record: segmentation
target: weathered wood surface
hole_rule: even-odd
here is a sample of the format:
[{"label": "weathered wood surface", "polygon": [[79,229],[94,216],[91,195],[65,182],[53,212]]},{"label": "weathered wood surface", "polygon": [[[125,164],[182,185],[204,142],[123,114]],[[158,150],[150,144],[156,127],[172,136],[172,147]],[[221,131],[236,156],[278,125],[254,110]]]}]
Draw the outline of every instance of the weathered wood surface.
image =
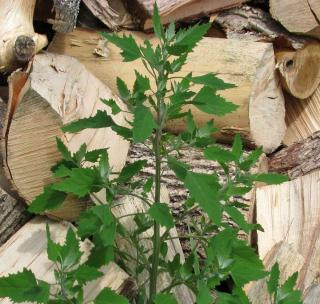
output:
[{"label": "weathered wood surface", "polygon": [[[24,267],[32,270],[38,279],[53,283],[55,282],[53,269],[55,264],[48,260],[47,253],[46,220],[40,216],[30,221],[5,243],[0,249],[0,259],[3,263],[0,263],[0,277],[3,277],[11,273],[15,273],[22,270]],[[104,274],[104,276],[89,284],[84,289],[84,297],[86,301],[93,300],[95,297],[103,288],[108,287],[119,293],[131,294],[125,289],[131,286],[129,276],[118,266],[112,262],[106,266],[102,266],[101,270]],[[50,230],[53,240],[60,243],[65,241],[65,237],[70,224],[53,222],[49,221]],[[81,250],[85,253],[83,257],[87,257],[92,246],[88,240],[81,244]],[[0,303],[6,304],[11,302],[6,298],[0,299]]]},{"label": "weathered wood surface", "polygon": [[273,18],[277,20],[289,31],[295,33],[309,35],[318,38],[320,37],[320,7],[318,0],[270,0],[270,11]]},{"label": "weathered wood surface", "polygon": [[45,35],[41,35],[34,32],[33,23],[33,16],[36,0],[31,0],[27,1],[21,0],[13,0],[11,1],[1,1],[0,6],[0,18],[2,25],[0,28],[0,73],[9,73],[27,62],[36,53],[47,45],[47,39]]},{"label": "weathered wood surface", "polygon": [[134,28],[135,24],[133,20],[131,15],[129,14],[122,1],[116,0],[82,0],[92,13],[95,16],[104,24],[112,30],[117,30],[120,28]]},{"label": "weathered wood surface", "polygon": [[[218,117],[201,113],[196,107],[191,107],[198,125],[202,125],[209,120],[213,118],[220,131],[216,136],[222,141],[231,141],[235,133],[241,133],[249,144],[263,145],[266,152],[270,152],[277,148],[281,142],[285,132],[284,111],[284,100],[281,88],[278,83],[278,77],[275,71],[273,44],[212,38],[204,38],[190,55],[181,75],[192,72],[196,75],[212,72],[225,81],[236,85],[238,87],[220,92],[223,97],[239,105],[238,110],[223,117]],[[139,60],[129,63],[123,63],[118,49],[113,44],[108,44],[109,53],[107,57],[98,57],[93,54],[101,38],[95,33],[82,29],[78,29],[69,35],[57,34],[49,47],[50,51],[62,54],[66,54],[77,58],[94,74],[116,93],[116,76],[121,78],[131,87],[134,81],[134,68],[143,74],[147,74],[143,65]],[[168,130],[174,132],[181,132],[185,127],[185,121],[180,119],[166,126]],[[148,37],[151,41],[155,41],[151,36],[131,32],[140,44],[143,38]]]},{"label": "weathered wood surface", "polygon": [[[158,0],[157,3],[159,10],[160,17],[163,24],[167,24],[171,22],[178,21],[184,19],[189,19],[201,16],[205,16],[210,13],[220,11],[232,7],[239,5],[246,1],[240,0],[222,0],[218,1],[206,0],[197,1],[189,0]],[[126,0],[126,2],[130,12],[134,15],[139,22],[141,27],[146,30],[150,30],[152,27],[152,22],[151,17],[153,13],[153,9],[155,1],[153,0]]]},{"label": "weathered wood surface", "polygon": [[283,173],[288,174],[290,179],[294,179],[300,176],[302,176],[314,171],[320,168],[320,130],[306,139],[299,142],[293,144],[275,153],[269,157],[268,167],[270,172],[279,172]]},{"label": "weathered wood surface", "polygon": [[[5,149],[1,152],[6,152],[4,160],[8,175],[19,195],[29,203],[43,191],[43,187],[52,181],[52,175],[51,168],[61,157],[56,145],[56,136],[60,137],[71,151],[76,152],[82,144],[86,143],[89,151],[100,148],[108,148],[110,165],[117,171],[121,170],[126,160],[129,144],[109,128],[101,129],[89,129],[73,134],[63,134],[60,129],[62,125],[78,119],[91,116],[98,110],[106,110],[109,114],[110,108],[101,103],[100,98],[114,98],[124,110],[123,102],[111,92],[111,90],[89,72],[75,59],[65,56],[61,56],[47,53],[35,56],[30,75],[19,71],[11,77],[11,92],[5,132]],[[69,198],[60,209],[47,213],[57,218],[73,220],[86,205],[71,197]],[[120,125],[126,125],[125,117],[120,113],[113,118]],[[22,87],[18,77],[24,78]]]},{"label": "weathered wood surface", "polygon": [[316,132],[320,130],[320,123],[319,119],[320,111],[320,85],[313,94],[308,98],[304,100],[301,100],[287,94],[285,94],[286,104],[285,102],[286,110],[286,119],[287,129],[286,134],[282,142],[288,146],[307,138]]}]

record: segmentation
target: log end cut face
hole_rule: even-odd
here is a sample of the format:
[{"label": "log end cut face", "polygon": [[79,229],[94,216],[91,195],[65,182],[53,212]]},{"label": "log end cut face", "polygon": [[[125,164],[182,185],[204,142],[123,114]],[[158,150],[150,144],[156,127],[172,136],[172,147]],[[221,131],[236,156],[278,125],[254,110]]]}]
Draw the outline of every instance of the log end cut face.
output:
[{"label": "log end cut face", "polygon": [[[120,137],[109,128],[103,129],[89,129],[76,133],[62,133],[61,127],[69,122],[94,115],[99,110],[106,111],[110,114],[110,109],[101,102],[101,98],[107,99],[114,98],[118,103],[120,107],[124,106],[119,98],[113,95],[110,90],[91,74],[76,60],[70,57],[50,54],[42,54],[35,57],[26,90],[14,112],[7,131],[7,152],[6,165],[14,185],[20,195],[29,203],[37,196],[42,193],[44,186],[53,182],[51,168],[62,158],[56,146],[56,137],[60,137],[71,152],[76,152],[82,144],[86,143],[88,151],[103,148],[108,149],[110,165],[117,171],[121,170],[126,160],[129,143]],[[69,197],[61,208],[50,212],[51,217],[70,220],[74,220],[86,206],[86,202],[81,202],[75,198]],[[120,113],[112,118],[120,125],[125,125],[125,117]]]}]

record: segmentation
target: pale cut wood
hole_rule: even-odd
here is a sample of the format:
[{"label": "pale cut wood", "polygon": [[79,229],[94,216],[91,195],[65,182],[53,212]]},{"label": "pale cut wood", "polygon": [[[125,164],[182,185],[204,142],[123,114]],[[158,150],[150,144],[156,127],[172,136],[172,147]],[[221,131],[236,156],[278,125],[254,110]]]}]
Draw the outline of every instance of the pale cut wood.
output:
[{"label": "pale cut wood", "polygon": [[[313,1],[307,0],[270,0],[270,11],[274,19],[278,20],[285,28],[291,32],[300,34],[304,34],[312,36],[318,38],[320,37],[320,29],[319,16],[317,16],[315,12],[320,5],[314,3],[318,0]],[[311,7],[310,2],[313,2],[312,6]]]},{"label": "pale cut wood", "polygon": [[320,189],[319,185],[320,175],[320,171],[316,171],[280,185],[260,187],[256,192],[257,222],[261,224],[265,231],[263,232],[258,232],[258,245],[260,258],[264,258],[273,245],[281,241],[284,241],[289,244],[305,258],[309,256],[313,247],[312,243],[319,229],[320,217]]},{"label": "pale cut wood", "polygon": [[315,42],[315,43],[308,44],[298,51],[286,50],[276,51],[276,66],[280,73],[281,82],[286,91],[297,98],[306,99],[312,95],[320,84],[320,43]]},{"label": "pale cut wood", "polygon": [[[136,225],[133,216],[127,216],[139,212],[145,212],[148,210],[148,206],[138,198],[130,196],[125,196],[117,201],[117,206],[112,209],[113,214],[116,216],[129,232],[134,232]],[[175,227],[170,230],[170,237],[175,238],[166,242],[168,246],[167,260],[172,261],[177,253],[180,257],[180,261],[184,263],[184,254],[178,238],[176,238],[178,235]],[[184,304],[190,304],[194,303],[194,294],[186,286],[181,285],[174,288],[173,291],[179,303]],[[135,248],[126,240],[119,236],[116,241],[117,246],[120,251],[129,253],[131,256],[136,257],[137,255]],[[159,276],[157,288],[159,292],[170,285],[171,281],[169,274],[164,273]],[[166,188],[164,186],[161,190],[161,202],[170,203],[169,194]],[[146,250],[154,248],[151,240],[145,240],[141,239],[141,244]],[[137,282],[138,286],[142,284],[147,279],[148,273],[144,271],[139,277]],[[151,238],[153,235],[153,228],[151,228],[140,236],[143,238]],[[125,265],[133,270],[133,264],[128,263]],[[165,229],[161,227],[161,234],[164,234]],[[106,195],[102,195],[102,200]]]},{"label": "pale cut wood", "polygon": [[[11,77],[11,92],[5,132],[6,137],[5,146],[5,164],[8,174],[20,196],[29,203],[43,191],[43,187],[52,181],[51,167],[61,158],[56,146],[56,136],[60,137],[71,151],[77,151],[82,144],[86,143],[89,151],[100,148],[108,148],[109,158],[111,166],[117,171],[121,170],[125,162],[130,143],[124,140],[109,128],[101,129],[89,129],[73,134],[63,134],[60,129],[62,125],[78,119],[94,115],[97,110],[104,110],[109,113],[110,109],[101,102],[101,98],[114,98],[124,110],[124,105],[119,98],[112,93],[109,88],[91,74],[75,59],[65,56],[61,56],[47,53],[35,56],[30,75],[20,72]],[[74,220],[86,205],[85,203],[70,197],[60,209],[47,213],[54,217],[70,220]],[[114,116],[114,121],[120,125],[126,125],[124,114],[120,113]],[[17,80],[19,75],[23,78],[22,87]]]},{"label": "pale cut wood", "polygon": [[[204,114],[195,108],[191,107],[198,125],[202,125],[213,117],[217,127],[221,129],[217,136],[222,141],[230,142],[235,133],[240,133],[249,144],[263,145],[265,152],[270,152],[277,148],[281,142],[285,132],[284,111],[284,101],[281,88],[278,84],[278,77],[275,72],[274,57],[273,49],[271,44],[213,38],[204,38],[190,55],[181,75],[191,72],[195,75],[200,75],[212,72],[225,81],[237,85],[238,87],[220,92],[223,97],[239,105],[239,109],[233,113],[220,117]],[[128,64],[123,62],[118,49],[111,44],[108,46],[109,52],[108,58],[96,57],[93,53],[101,38],[95,33],[82,29],[78,29],[69,35],[57,34],[49,47],[50,51],[62,54],[66,54],[77,58],[94,74],[116,92],[116,76],[122,78],[130,87],[134,83],[134,68],[143,74],[147,74],[143,65],[139,60]],[[180,132],[185,128],[185,120],[178,120],[166,126],[169,131]],[[137,41],[141,43],[143,38],[147,38],[152,42],[156,42],[153,37],[137,33],[132,33]]]},{"label": "pale cut wood", "polygon": [[[210,13],[215,12],[242,4],[245,0],[224,0],[220,1],[214,0],[203,0],[199,1],[189,0],[158,0],[157,3],[159,10],[160,17],[163,24],[167,24],[171,22],[177,21],[182,19],[206,15]],[[132,12],[140,22],[143,29],[148,30],[152,28],[152,21],[153,9],[155,1],[153,0],[138,0],[130,1],[126,0],[130,12]]]},{"label": "pale cut wood", "polygon": [[[294,272],[301,270],[305,260],[298,252],[294,250],[291,246],[284,242],[280,242],[275,244],[268,253],[263,262],[267,270],[270,271],[273,265],[278,261],[280,272],[280,277],[279,281],[282,285]],[[252,283],[247,288],[247,293],[250,300],[252,304],[272,304],[270,296],[267,289],[267,279],[263,279]]]},{"label": "pale cut wood", "polygon": [[21,0],[14,0],[10,1],[1,1],[0,6],[0,18],[2,25],[0,28],[0,73],[10,72],[29,60],[32,56],[47,45],[47,39],[45,35],[41,35],[34,32],[33,23],[33,14],[36,0],[31,0],[27,1]]},{"label": "pale cut wood", "polygon": [[120,0],[82,0],[92,13],[94,15],[102,22],[108,27],[113,30],[117,30],[120,28],[134,28],[135,24],[131,16],[126,9],[122,1]]},{"label": "pale cut wood", "polygon": [[293,97],[289,95],[285,95],[286,103],[285,102],[286,110],[286,118],[287,130],[284,138],[283,143],[289,146],[296,142],[298,142],[310,136],[314,133],[320,130],[320,123],[319,119],[320,113],[320,85],[316,90],[313,95],[308,98],[304,100],[300,100]]},{"label": "pale cut wood", "polygon": [[317,131],[310,136],[306,139],[293,144],[289,146],[270,156],[268,164],[269,171],[274,172],[284,173],[288,175],[290,179],[296,178],[314,171],[320,168],[320,131]]},{"label": "pale cut wood", "polygon": [[[48,260],[47,253],[46,219],[38,217],[29,222],[5,243],[0,249],[0,259],[3,263],[0,263],[0,278],[9,274],[21,271],[25,268],[32,270],[36,277],[41,280],[51,283],[55,283],[54,274],[54,263]],[[84,288],[84,297],[86,301],[92,301],[102,288],[109,287],[118,293],[129,292],[123,288],[130,286],[130,279],[127,273],[122,270],[119,266],[112,262],[105,266],[100,269],[104,274],[104,276],[89,284]],[[68,229],[71,225],[70,224],[54,222],[49,221],[49,225],[52,238],[55,242],[63,243]],[[84,258],[88,255],[93,245],[88,241],[81,242],[81,249],[84,253]],[[0,299],[1,304],[11,303],[7,298]]]}]

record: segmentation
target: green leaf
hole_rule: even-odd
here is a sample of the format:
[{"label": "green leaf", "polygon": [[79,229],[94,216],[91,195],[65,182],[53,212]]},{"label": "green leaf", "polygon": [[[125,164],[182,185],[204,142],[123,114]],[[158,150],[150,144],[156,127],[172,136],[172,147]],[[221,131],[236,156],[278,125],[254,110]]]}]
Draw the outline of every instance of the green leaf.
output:
[{"label": "green leaf", "polygon": [[181,69],[186,62],[187,58],[187,54],[184,54],[180,56],[171,62],[170,67],[172,73],[175,73],[181,70]]},{"label": "green leaf", "polygon": [[256,227],[255,225],[247,223],[247,222],[243,214],[236,208],[232,206],[225,206],[224,210],[229,214],[232,219],[239,227],[241,229],[245,232],[248,233]]},{"label": "green leaf", "polygon": [[65,199],[66,199],[67,195],[66,193],[53,189],[52,185],[45,187],[43,193],[36,197],[28,207],[28,211],[32,213],[41,213],[47,210],[52,210],[57,208],[61,206]]},{"label": "green leaf", "polygon": [[75,133],[85,129],[92,128],[102,128],[111,127],[114,123],[111,117],[104,111],[98,110],[96,114],[96,115],[86,118],[85,118],[72,122],[69,124],[62,127],[63,132]]},{"label": "green leaf", "polygon": [[153,27],[156,38],[157,36],[159,39],[163,39],[164,37],[164,31],[163,26],[161,22],[161,21],[157,4],[157,2],[155,2],[154,5],[152,21],[153,21]]},{"label": "green leaf", "polygon": [[234,156],[236,161],[239,161],[241,156],[242,156],[243,152],[243,145],[240,134],[236,134],[234,138],[234,139],[232,147],[232,152]]},{"label": "green leaf", "polygon": [[158,223],[163,226],[167,228],[171,228],[174,227],[174,220],[172,215],[170,209],[166,203],[155,203],[149,208],[148,212],[151,218],[152,218]]},{"label": "green leaf", "polygon": [[175,23],[173,22],[171,22],[167,28],[165,34],[166,40],[169,41],[170,41],[174,38],[175,34]]},{"label": "green leaf", "polygon": [[212,73],[209,73],[204,75],[193,77],[192,78],[192,82],[196,84],[201,84],[206,86],[214,90],[215,91],[219,90],[223,90],[233,88],[236,86],[233,84],[226,83],[222,80],[216,76]]},{"label": "green leaf", "polygon": [[50,286],[45,282],[36,280],[35,276],[31,271],[24,268],[22,272],[19,272],[15,274],[11,274],[6,277],[0,277],[0,298],[8,297],[14,302],[19,303],[24,302],[28,302],[47,303],[49,299],[49,292]]},{"label": "green leaf", "polygon": [[100,244],[96,244],[94,248],[91,250],[87,263],[90,266],[98,268],[103,266],[108,265],[108,263],[114,260],[114,251],[113,246],[104,246]]},{"label": "green leaf", "polygon": [[179,304],[174,296],[175,295],[169,294],[160,293],[158,294],[157,294],[154,300],[154,303],[157,304]]},{"label": "green leaf", "polygon": [[295,285],[297,280],[298,274],[296,271],[292,276],[290,276],[284,284],[279,288],[278,289],[276,295],[276,303],[274,304],[302,304],[301,296],[302,296],[300,291],[298,290],[294,290]]},{"label": "green leaf", "polygon": [[97,150],[93,150],[86,152],[85,156],[85,160],[93,163],[98,161],[98,160],[101,155],[101,154],[105,152],[105,149],[95,149]]},{"label": "green leaf", "polygon": [[197,304],[212,304],[213,299],[212,298],[210,290],[207,285],[203,282],[201,282],[198,291],[196,301]]},{"label": "green leaf", "polygon": [[101,35],[111,43],[112,43],[121,49],[121,54],[124,60],[124,62],[128,62],[133,61],[141,57],[141,54],[139,48],[132,35],[127,36],[124,34],[121,38],[119,35],[115,34],[109,34],[105,32],[101,33]]},{"label": "green leaf", "polygon": [[80,247],[79,241],[76,236],[75,233],[72,228],[69,228],[67,232],[66,239],[66,240],[60,251],[61,260],[61,264],[63,268],[68,268],[73,266],[80,261],[81,255],[82,257],[82,251],[81,253],[79,245]]},{"label": "green leaf", "polygon": [[143,142],[148,138],[149,138],[152,133],[153,129],[157,127],[150,111],[147,107],[140,105],[134,110],[134,114],[133,129],[132,128],[133,135],[133,139],[135,143],[139,143]]},{"label": "green leaf", "polygon": [[278,263],[275,263],[272,268],[270,273],[270,277],[267,283],[268,290],[269,294],[273,294],[277,289],[278,287],[280,274],[279,265]]},{"label": "green leaf", "polygon": [[188,172],[185,179],[185,184],[186,188],[190,191],[190,193],[204,210],[208,213],[208,215],[213,222],[218,225],[221,223],[222,210],[220,205],[217,200],[218,190],[220,186],[219,185],[217,177],[213,175],[209,175],[201,173]]},{"label": "green leaf", "polygon": [[52,184],[52,189],[68,193],[72,193],[76,195],[81,198],[88,194],[92,192],[98,192],[102,187],[102,183],[101,178],[98,171],[94,169],[90,168],[75,168],[70,171],[70,176],[64,180],[56,184]]},{"label": "green leaf", "polygon": [[106,105],[110,107],[113,115],[115,115],[121,112],[121,108],[117,105],[116,101],[112,99],[101,99],[102,102]]},{"label": "green leaf", "polygon": [[104,288],[98,295],[94,301],[94,304],[129,304],[129,300],[124,297],[116,293],[109,288]]},{"label": "green leaf", "polygon": [[63,158],[68,161],[73,161],[72,155],[71,153],[60,138],[56,137],[56,141],[57,147]]},{"label": "green leaf", "polygon": [[280,174],[274,173],[260,173],[262,174],[257,174],[251,175],[251,179],[255,181],[263,182],[271,185],[274,184],[280,184],[289,180],[288,177],[288,176]]},{"label": "green leaf", "polygon": [[118,91],[121,98],[125,101],[127,101],[130,97],[130,92],[126,84],[121,78],[117,77],[116,82]]},{"label": "green leaf", "polygon": [[213,114],[219,116],[223,116],[227,114],[235,111],[239,106],[234,104],[234,103],[226,101],[223,97],[220,96],[215,94],[215,92],[212,88],[205,86],[198,93],[194,98],[193,103],[197,108],[203,112],[210,114]]},{"label": "green leaf", "polygon": [[206,24],[200,24],[202,25],[197,24],[194,26],[190,27],[186,30],[182,29],[180,29],[176,35],[175,43],[171,45],[168,49],[169,54],[176,55],[178,56],[186,52],[190,52],[203,37],[211,26],[212,25],[208,23]]},{"label": "green leaf", "polygon": [[123,168],[119,175],[117,179],[117,181],[121,183],[125,183],[129,181],[137,174],[138,174],[147,163],[147,161],[145,160],[139,160],[135,162],[127,165]]},{"label": "green leaf", "polygon": [[215,145],[205,149],[204,154],[204,155],[207,159],[217,161],[220,163],[226,163],[230,162],[235,161],[235,159],[234,155],[231,151],[224,149],[217,145]]},{"label": "green leaf", "polygon": [[82,264],[75,270],[68,274],[74,277],[78,282],[79,284],[83,285],[87,283],[88,282],[93,281],[103,276],[103,273],[96,269],[96,268],[83,264]]},{"label": "green leaf", "polygon": [[189,166],[186,164],[177,160],[177,159],[171,156],[168,156],[167,159],[169,168],[174,172],[176,176],[179,180],[184,181],[188,172]]},{"label": "green leaf", "polygon": [[145,76],[141,75],[138,71],[135,70],[136,79],[135,81],[133,90],[135,93],[138,92],[143,94],[146,91],[150,89],[150,83],[149,79]]},{"label": "green leaf", "polygon": [[49,227],[49,226],[50,225],[46,224],[47,243],[47,251],[48,259],[54,262],[56,262],[61,255],[61,252],[62,246],[53,242],[51,238]]},{"label": "green leaf", "polygon": [[260,147],[252,151],[241,163],[240,161],[239,167],[241,170],[248,171],[254,166],[259,159],[260,157],[263,153],[262,147]]}]

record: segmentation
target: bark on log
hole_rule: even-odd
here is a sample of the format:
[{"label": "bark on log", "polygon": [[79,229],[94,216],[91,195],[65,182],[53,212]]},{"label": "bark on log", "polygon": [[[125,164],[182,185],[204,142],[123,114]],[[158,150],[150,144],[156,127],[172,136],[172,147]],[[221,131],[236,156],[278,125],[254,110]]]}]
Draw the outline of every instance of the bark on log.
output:
[{"label": "bark on log", "polygon": [[[204,0],[200,1],[186,0],[158,0],[157,3],[159,10],[160,17],[163,24],[165,24],[187,18],[192,18],[200,16],[208,15],[210,13],[220,11],[228,8],[237,6],[244,2],[244,0],[224,0],[220,1]],[[153,0],[138,0],[130,1],[126,0],[127,5],[129,10],[139,21],[141,27],[145,30],[150,30],[152,27],[152,21],[153,9],[155,1]]]},{"label": "bark on log", "polygon": [[[30,74],[19,72],[13,74],[10,80],[10,93],[9,108],[6,121],[5,138],[5,150],[4,162],[8,176],[13,183],[20,196],[28,203],[43,191],[43,187],[52,181],[50,168],[61,158],[56,146],[56,136],[60,137],[71,151],[77,151],[82,144],[86,143],[89,151],[100,148],[108,148],[110,162],[116,171],[120,170],[125,162],[129,146],[128,142],[123,140],[110,129],[90,129],[74,134],[63,134],[60,129],[62,125],[74,120],[92,115],[98,110],[111,111],[100,100],[100,98],[114,98],[118,103],[120,107],[125,108],[124,104],[107,87],[91,74],[75,59],[65,56],[54,55],[49,53],[35,56]],[[60,209],[49,213],[53,217],[71,220],[75,219],[81,210],[87,205],[83,202],[81,205],[75,198],[70,197]],[[126,125],[125,118],[121,113],[113,118],[120,125]]]},{"label": "bark on log", "polygon": [[[217,127],[222,130],[216,135],[219,140],[226,142],[231,141],[235,133],[240,133],[249,144],[263,145],[265,152],[270,152],[277,148],[281,142],[285,132],[284,111],[284,101],[281,89],[278,84],[278,78],[275,72],[274,57],[272,44],[210,38],[204,38],[189,57],[181,75],[192,72],[196,75],[212,72],[225,81],[234,84],[238,87],[221,92],[222,96],[240,106],[237,111],[221,118],[203,114],[195,108],[191,107],[198,125],[202,125],[207,121],[214,118]],[[109,53],[108,58],[97,57],[93,54],[96,46],[101,39],[96,34],[82,29],[78,29],[69,35],[57,34],[49,47],[49,51],[76,57],[94,74],[116,92],[116,76],[122,78],[129,86],[133,86],[134,76],[134,68],[142,74],[146,74],[145,68],[139,60],[129,64],[123,63],[118,49],[112,45],[108,45]],[[178,120],[167,126],[168,131],[181,132],[185,127],[185,120]],[[154,42],[154,38],[141,34],[132,33],[139,43],[146,37]]]},{"label": "bark on log", "polygon": [[299,142],[293,144],[277,152],[270,156],[268,164],[269,171],[274,172],[278,172],[288,174],[290,179],[294,179],[300,176],[302,176],[314,171],[320,168],[320,130],[311,136],[306,139]]},{"label": "bark on log", "polygon": [[261,9],[252,7],[247,5],[242,5],[241,7],[233,8],[219,13],[217,17],[213,21],[213,23],[223,29],[229,39],[234,39],[254,41],[258,41],[273,42],[276,50],[280,47],[292,47],[295,49],[299,49],[308,42],[314,40],[308,37],[302,37],[291,33],[274,20],[268,13]]},{"label": "bark on log", "polygon": [[[37,278],[49,282],[55,282],[53,270],[54,266],[52,262],[48,260],[47,255],[46,219],[38,217],[29,222],[5,243],[0,249],[0,261],[6,261],[0,264],[0,277],[20,271],[25,267],[33,271]],[[84,289],[84,298],[87,302],[92,301],[95,297],[103,288],[108,287],[121,294],[134,295],[134,290],[128,290],[132,285],[131,280],[128,275],[115,263],[111,262],[106,266],[102,266],[101,271],[105,274],[102,277],[86,285]],[[50,231],[54,241],[59,243],[64,242],[67,231],[71,224],[53,222],[49,222]],[[89,241],[81,242],[80,250],[84,252],[84,257],[88,256],[92,246]],[[4,304],[11,302],[6,298],[2,298],[0,302]]]},{"label": "bark on log", "polygon": [[136,26],[130,14],[129,14],[121,0],[82,0],[92,13],[95,16],[104,24],[112,30],[119,30],[119,28],[127,28],[132,29]]},{"label": "bark on log", "polygon": [[320,43],[315,42],[305,45],[303,48],[296,51],[290,50],[282,50],[276,52],[276,66],[280,73],[280,77],[282,85],[289,94],[301,99],[305,99],[311,96],[319,86],[320,82]]},{"label": "bark on log", "polygon": [[314,133],[320,130],[319,116],[320,114],[320,85],[316,90],[313,95],[308,98],[304,100],[299,100],[292,96],[285,94],[286,106],[286,119],[287,129],[286,134],[283,140],[283,144],[290,145],[305,139],[310,136]]},{"label": "bark on log", "polygon": [[47,39],[45,35],[41,35],[34,32],[33,23],[33,16],[36,0],[25,1],[23,0],[13,0],[11,1],[1,1],[0,8],[0,18],[2,25],[0,28],[0,73],[8,73],[16,69],[27,62],[39,51],[47,45]]},{"label": "bark on log", "polygon": [[278,20],[288,31],[295,33],[308,35],[316,38],[320,38],[320,21],[319,2],[316,0],[311,1],[309,0],[270,0],[270,11],[274,19]]}]

